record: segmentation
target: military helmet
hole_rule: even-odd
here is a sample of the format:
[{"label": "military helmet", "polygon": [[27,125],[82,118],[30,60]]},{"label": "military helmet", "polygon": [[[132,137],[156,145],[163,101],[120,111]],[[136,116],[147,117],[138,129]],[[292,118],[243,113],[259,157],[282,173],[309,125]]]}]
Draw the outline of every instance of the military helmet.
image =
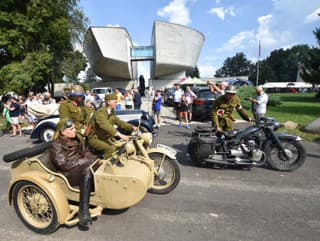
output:
[{"label": "military helmet", "polygon": [[72,119],[63,118],[65,119],[60,119],[56,126],[56,130],[54,135],[53,138],[53,139],[57,139],[60,134],[60,132],[64,130],[73,126],[74,122]]},{"label": "military helmet", "polygon": [[105,95],[105,102],[106,102],[110,100],[118,100],[118,98],[116,94],[109,94]]},{"label": "military helmet", "polygon": [[228,86],[227,87],[225,90],[225,93],[229,93],[236,94],[237,93],[237,89],[236,86],[232,85]]},{"label": "military helmet", "polygon": [[69,93],[69,96],[83,96],[85,95],[84,88],[80,85],[72,85],[71,90]]}]

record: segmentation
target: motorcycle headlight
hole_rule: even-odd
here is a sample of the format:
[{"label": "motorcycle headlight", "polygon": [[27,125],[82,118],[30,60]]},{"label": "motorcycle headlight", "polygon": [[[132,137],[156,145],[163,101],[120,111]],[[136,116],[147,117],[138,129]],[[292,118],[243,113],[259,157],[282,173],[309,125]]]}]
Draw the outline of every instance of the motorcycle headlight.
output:
[{"label": "motorcycle headlight", "polygon": [[274,125],[274,131],[278,130],[282,125],[280,122],[275,121],[273,125]]},{"label": "motorcycle headlight", "polygon": [[142,140],[143,139],[145,147],[146,146],[150,146],[152,143],[152,134],[149,132],[145,132],[147,133],[143,133],[141,136]]},{"label": "motorcycle headlight", "polygon": [[129,155],[134,153],[135,151],[135,147],[133,143],[132,142],[128,142],[128,144],[127,142],[125,147],[126,149],[126,153]]}]

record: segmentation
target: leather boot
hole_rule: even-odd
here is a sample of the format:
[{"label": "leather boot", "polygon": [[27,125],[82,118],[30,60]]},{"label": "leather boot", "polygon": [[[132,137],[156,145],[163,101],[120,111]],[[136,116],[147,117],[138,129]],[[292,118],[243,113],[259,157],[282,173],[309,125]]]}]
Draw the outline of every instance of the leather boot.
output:
[{"label": "leather boot", "polygon": [[79,212],[79,228],[83,230],[88,230],[89,226],[92,222],[89,210],[89,201],[92,184],[92,176],[89,172],[89,174],[83,175],[81,176],[80,183],[80,193]]}]

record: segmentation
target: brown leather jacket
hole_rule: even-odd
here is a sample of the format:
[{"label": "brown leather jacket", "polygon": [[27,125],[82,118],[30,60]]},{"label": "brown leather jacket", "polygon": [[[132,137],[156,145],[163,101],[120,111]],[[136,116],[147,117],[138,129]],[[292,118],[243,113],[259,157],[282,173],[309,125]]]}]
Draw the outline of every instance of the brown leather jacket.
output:
[{"label": "brown leather jacket", "polygon": [[56,140],[54,140],[50,148],[50,159],[58,170],[65,175],[68,180],[72,186],[79,185],[81,175],[83,175],[89,172],[89,166],[98,158],[90,152],[87,148],[85,148],[83,144],[81,144],[79,140],[75,138],[73,139],[66,138],[60,135]]}]

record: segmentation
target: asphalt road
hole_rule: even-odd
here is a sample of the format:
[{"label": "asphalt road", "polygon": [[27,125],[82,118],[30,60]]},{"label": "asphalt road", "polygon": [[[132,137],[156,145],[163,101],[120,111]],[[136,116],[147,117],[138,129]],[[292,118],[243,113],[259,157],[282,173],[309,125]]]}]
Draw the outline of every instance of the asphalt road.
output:
[{"label": "asphalt road", "polygon": [[[189,129],[181,128],[168,124],[161,128],[159,136],[155,139],[155,143],[162,143],[176,148],[178,152],[177,157],[181,170],[181,181],[178,187],[172,192],[166,195],[147,194],[143,200],[135,206],[123,211],[105,210],[103,215],[96,219],[89,231],[84,232],[75,227],[70,228],[62,227],[52,234],[48,235],[39,235],[26,228],[16,215],[14,209],[7,204],[7,190],[10,178],[10,164],[0,162],[0,240],[24,240],[33,241],[70,240],[155,241],[203,241],[207,240],[228,241],[314,241],[320,240],[320,179],[319,144],[311,143],[305,143],[308,153],[306,163],[299,169],[291,173],[275,171],[263,168],[254,168],[250,170],[200,168],[193,165],[186,155],[186,139],[191,136],[194,125]],[[0,139],[0,155],[24,148],[33,144],[27,141],[29,136],[12,138],[5,134]]]}]

